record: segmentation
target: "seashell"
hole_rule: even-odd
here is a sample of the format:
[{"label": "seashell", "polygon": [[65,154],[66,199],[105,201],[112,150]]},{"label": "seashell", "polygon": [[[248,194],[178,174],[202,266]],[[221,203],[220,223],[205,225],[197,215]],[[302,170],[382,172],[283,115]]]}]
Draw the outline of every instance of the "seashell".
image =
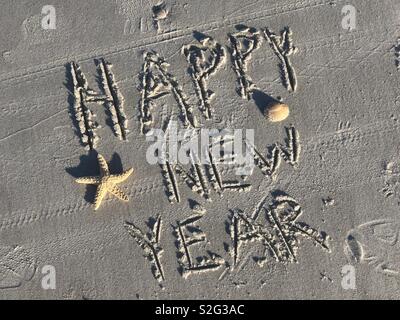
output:
[{"label": "seashell", "polygon": [[270,105],[266,108],[265,113],[266,118],[272,122],[279,122],[285,120],[289,115],[289,109],[288,105],[278,102],[277,102]]}]

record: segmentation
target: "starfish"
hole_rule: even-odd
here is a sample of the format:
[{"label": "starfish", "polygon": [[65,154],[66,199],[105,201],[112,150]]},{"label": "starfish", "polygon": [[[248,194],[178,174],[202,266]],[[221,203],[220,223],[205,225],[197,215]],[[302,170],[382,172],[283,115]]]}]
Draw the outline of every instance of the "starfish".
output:
[{"label": "starfish", "polygon": [[133,168],[127,170],[120,174],[110,174],[108,166],[106,161],[102,155],[98,154],[97,157],[100,169],[100,176],[92,176],[84,177],[76,179],[76,182],[82,184],[97,185],[97,189],[94,201],[94,210],[97,210],[106,194],[109,192],[118,198],[123,201],[129,201],[128,197],[116,184],[122,182],[128,178],[133,172]]}]

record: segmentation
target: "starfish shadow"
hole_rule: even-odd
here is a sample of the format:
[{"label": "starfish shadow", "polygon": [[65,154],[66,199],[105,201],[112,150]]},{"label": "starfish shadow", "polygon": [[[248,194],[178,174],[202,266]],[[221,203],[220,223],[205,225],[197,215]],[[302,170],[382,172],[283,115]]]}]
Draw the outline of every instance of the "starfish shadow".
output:
[{"label": "starfish shadow", "polygon": [[[80,156],[80,162],[78,166],[64,169],[74,178],[78,178],[88,176],[99,176],[100,170],[98,163],[97,156],[98,154],[96,150],[90,150],[88,154]],[[110,162],[107,161],[111,173],[121,173],[123,170],[121,158],[118,153],[114,153]],[[84,198],[87,202],[94,203],[94,200],[96,192],[96,185],[86,185],[86,192]]]}]

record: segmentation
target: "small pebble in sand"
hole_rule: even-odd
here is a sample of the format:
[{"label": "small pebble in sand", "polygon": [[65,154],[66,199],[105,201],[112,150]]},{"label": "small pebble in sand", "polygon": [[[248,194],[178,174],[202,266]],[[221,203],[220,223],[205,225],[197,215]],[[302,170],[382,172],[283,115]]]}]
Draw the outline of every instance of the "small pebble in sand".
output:
[{"label": "small pebble in sand", "polygon": [[334,205],[334,199],[333,199],[330,197],[323,199],[322,200],[325,206],[330,206]]},{"label": "small pebble in sand", "polygon": [[289,115],[289,109],[288,105],[278,102],[277,102],[270,105],[266,108],[265,113],[266,118],[272,122],[279,122],[285,120]]}]

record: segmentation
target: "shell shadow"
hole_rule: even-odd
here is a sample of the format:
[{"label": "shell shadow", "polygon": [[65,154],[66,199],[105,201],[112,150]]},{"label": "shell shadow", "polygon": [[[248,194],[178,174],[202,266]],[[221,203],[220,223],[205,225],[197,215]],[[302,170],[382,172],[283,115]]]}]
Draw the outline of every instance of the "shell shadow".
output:
[{"label": "shell shadow", "polygon": [[269,106],[273,104],[274,103],[279,103],[280,101],[265,93],[259,90],[256,89],[252,91],[252,98],[254,101],[260,112],[264,115]]}]

